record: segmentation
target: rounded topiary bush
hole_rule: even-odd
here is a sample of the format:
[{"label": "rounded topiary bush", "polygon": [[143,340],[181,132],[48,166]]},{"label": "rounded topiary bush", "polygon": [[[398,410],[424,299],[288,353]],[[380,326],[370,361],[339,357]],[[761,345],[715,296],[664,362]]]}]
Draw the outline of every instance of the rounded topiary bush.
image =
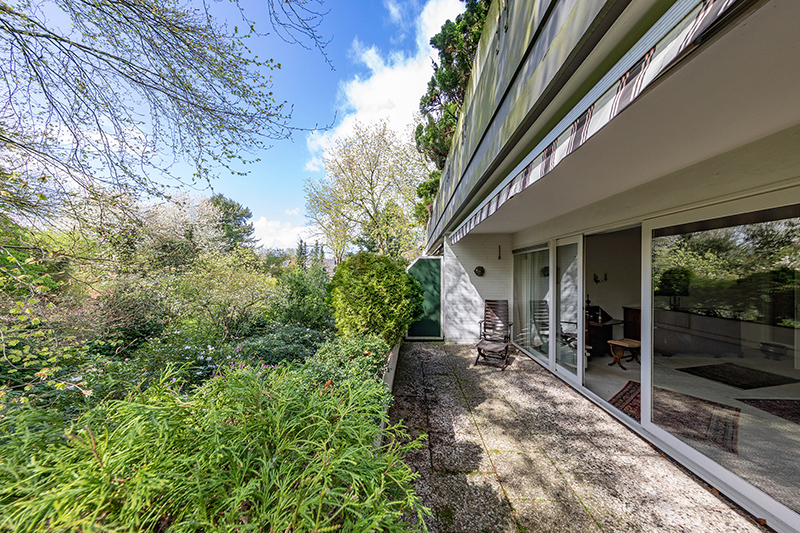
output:
[{"label": "rounded topiary bush", "polygon": [[330,289],[330,303],[334,311],[334,316],[337,328],[342,335],[376,334],[383,338],[390,347],[398,343],[410,324],[421,316],[423,311],[422,287],[413,277],[406,273],[402,263],[386,256],[363,252],[352,256],[339,265],[332,279]]}]

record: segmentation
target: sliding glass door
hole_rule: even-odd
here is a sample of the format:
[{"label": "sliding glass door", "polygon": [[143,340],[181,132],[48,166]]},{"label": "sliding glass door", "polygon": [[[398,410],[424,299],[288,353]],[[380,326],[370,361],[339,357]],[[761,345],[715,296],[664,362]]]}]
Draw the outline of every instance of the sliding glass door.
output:
[{"label": "sliding glass door", "polygon": [[559,369],[577,377],[580,358],[580,345],[583,341],[580,334],[582,323],[580,312],[582,287],[580,272],[580,263],[581,251],[580,240],[574,239],[566,242],[559,242],[556,251],[556,327],[554,332],[555,338],[555,358]]},{"label": "sliding glass door", "polygon": [[548,364],[550,341],[550,309],[552,305],[552,294],[550,288],[549,260],[550,254],[547,244],[527,252],[517,254],[514,259],[514,342],[544,363]]}]

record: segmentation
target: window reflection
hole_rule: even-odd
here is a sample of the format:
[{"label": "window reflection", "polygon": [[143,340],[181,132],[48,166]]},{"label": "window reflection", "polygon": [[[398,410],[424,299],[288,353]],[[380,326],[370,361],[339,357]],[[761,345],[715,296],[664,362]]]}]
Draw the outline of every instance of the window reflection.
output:
[{"label": "window reflection", "polygon": [[513,327],[514,331],[514,340],[517,344],[536,357],[544,362],[548,360],[550,329],[549,313],[551,298],[549,290],[549,251],[547,247],[533,252],[516,255],[514,261],[514,284],[515,298]]},{"label": "window reflection", "polygon": [[578,360],[578,345],[579,307],[580,297],[578,293],[578,244],[572,244],[557,247],[557,278],[558,306],[557,310],[558,336],[556,347],[556,361],[570,372],[576,375]]},{"label": "window reflection", "polygon": [[799,512],[800,496],[795,486],[800,473],[800,369],[798,305],[800,298],[800,222],[797,206],[778,210],[746,214],[655,231],[653,242],[653,422]]}]

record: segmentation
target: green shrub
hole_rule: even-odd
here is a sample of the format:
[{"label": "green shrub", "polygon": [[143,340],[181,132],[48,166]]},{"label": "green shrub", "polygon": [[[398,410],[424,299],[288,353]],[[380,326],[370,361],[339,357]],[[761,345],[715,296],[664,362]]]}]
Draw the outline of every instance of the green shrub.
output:
[{"label": "green shrub", "polygon": [[286,295],[277,285],[277,281],[243,261],[242,254],[231,253],[226,255],[210,254],[200,257],[190,269],[175,277],[169,289],[168,304],[172,313],[182,324],[182,328],[192,328],[197,335],[220,342],[233,337],[241,337],[243,332],[250,327],[255,320],[274,317],[276,307],[282,304]]},{"label": "green shrub", "polygon": [[382,338],[376,335],[366,335],[362,336],[337,337],[326,342],[320,346],[315,356],[307,361],[302,370],[311,382],[320,386],[330,381],[335,387],[352,379],[359,381],[380,379],[387,364],[390,348]]},{"label": "green shrub", "polygon": [[[283,366],[263,372],[250,369],[227,371],[187,398],[168,374],[155,385],[124,401],[103,402],[70,426],[58,418],[33,408],[16,407],[0,419],[0,531],[158,531],[162,532],[295,531],[401,531],[413,528],[401,516],[416,515],[420,523],[425,512],[409,483],[415,476],[400,458],[420,443],[397,444],[407,436],[399,425],[383,431],[375,421],[386,421],[384,406],[390,393],[374,380],[350,381],[338,387],[322,387],[310,394],[303,374]],[[376,449],[375,442],[383,434],[385,444]]]},{"label": "green shrub", "polygon": [[332,311],[326,302],[329,277],[322,265],[315,263],[306,269],[296,265],[284,271],[278,281],[278,286],[284,289],[287,295],[284,305],[278,306],[277,314],[280,321],[286,323],[296,323],[312,329],[321,330],[333,329],[334,325]]},{"label": "green shrub", "polygon": [[99,299],[100,308],[96,314],[102,333],[90,342],[95,352],[110,356],[119,353],[130,353],[149,338],[158,337],[164,332],[167,321],[167,312],[157,279],[134,276],[125,276],[113,282],[105,293]]},{"label": "green shrub", "polygon": [[272,323],[266,327],[267,332],[260,336],[248,338],[238,343],[235,349],[233,358],[237,361],[254,363],[258,362],[271,365],[277,364],[284,361],[302,361],[314,355],[318,346],[328,337],[325,332],[315,330],[296,324]]},{"label": "green shrub", "polygon": [[338,266],[331,283],[330,301],[333,308],[337,328],[342,335],[375,334],[380,335],[391,347],[399,342],[410,324],[422,315],[422,287],[414,278],[406,273],[401,263],[388,257],[363,252],[352,256]]}]

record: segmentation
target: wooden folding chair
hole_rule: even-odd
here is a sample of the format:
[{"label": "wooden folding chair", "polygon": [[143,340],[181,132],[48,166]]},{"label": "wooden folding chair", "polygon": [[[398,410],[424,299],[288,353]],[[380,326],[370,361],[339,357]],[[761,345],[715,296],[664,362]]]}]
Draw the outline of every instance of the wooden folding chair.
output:
[{"label": "wooden folding chair", "polygon": [[511,335],[511,323],[509,319],[508,300],[485,300],[484,319],[479,322],[480,328],[480,339],[477,345],[478,354],[475,361],[476,366],[481,357],[499,359],[503,361],[503,369],[507,367],[508,351]]}]

